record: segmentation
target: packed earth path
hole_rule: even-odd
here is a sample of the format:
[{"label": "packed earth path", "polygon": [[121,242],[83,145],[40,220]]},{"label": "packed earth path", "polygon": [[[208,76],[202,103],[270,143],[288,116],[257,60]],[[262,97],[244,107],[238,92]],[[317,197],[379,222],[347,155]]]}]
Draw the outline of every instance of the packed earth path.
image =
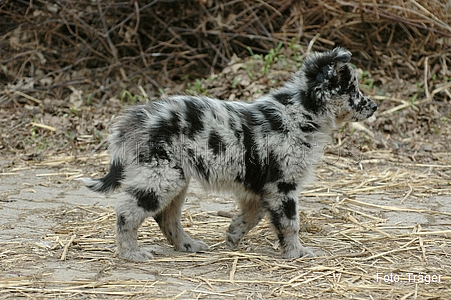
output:
[{"label": "packed earth path", "polygon": [[182,222],[188,233],[195,238],[204,240],[210,247],[208,252],[191,254],[176,252],[169,245],[153,220],[147,220],[139,232],[139,244],[153,252],[155,260],[141,263],[131,262],[115,256],[114,228],[115,222],[114,206],[120,194],[104,197],[91,192],[74,179],[87,175],[100,176],[102,171],[86,174],[89,165],[107,166],[108,157],[105,153],[73,159],[57,159],[10,168],[0,175],[0,254],[1,262],[0,297],[6,299],[21,297],[48,298],[115,298],[132,297],[136,299],[162,298],[185,299],[259,299],[307,297],[368,299],[369,295],[375,299],[447,299],[451,294],[451,191],[449,178],[444,178],[442,170],[448,165],[434,164],[410,164],[381,152],[373,152],[370,159],[363,159],[357,164],[350,159],[327,154],[317,171],[317,180],[299,195],[303,228],[299,236],[304,244],[314,249],[319,257],[285,260],[280,257],[279,246],[267,220],[263,221],[245,237],[237,251],[230,251],[223,241],[226,229],[237,208],[232,197],[205,192],[196,181],[191,185],[187,196]]}]

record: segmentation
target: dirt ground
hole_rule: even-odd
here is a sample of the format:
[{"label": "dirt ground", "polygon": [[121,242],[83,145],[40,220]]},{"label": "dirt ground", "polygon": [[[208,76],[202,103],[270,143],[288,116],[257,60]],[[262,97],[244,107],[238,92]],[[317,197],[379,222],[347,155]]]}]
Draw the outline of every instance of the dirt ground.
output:
[{"label": "dirt ground", "polygon": [[[143,263],[126,261],[114,255],[114,206],[119,194],[106,198],[89,191],[74,179],[86,175],[82,168],[74,168],[75,163],[43,162],[34,165],[12,168],[0,175],[0,273],[0,298],[125,298],[142,299],[161,298],[184,299],[242,299],[303,298],[315,292],[317,299],[448,299],[451,295],[451,191],[449,179],[443,176],[446,165],[410,165],[400,162],[377,160],[379,153],[369,153],[368,158],[355,165],[329,154],[318,168],[317,180],[299,196],[305,226],[300,234],[302,242],[316,251],[318,258],[311,259],[284,260],[280,258],[276,239],[266,219],[247,235],[237,251],[230,251],[222,241],[231,215],[237,210],[232,198],[204,192],[196,182],[191,185],[184,211],[184,226],[191,235],[204,240],[211,246],[209,252],[192,254],[176,252],[168,245],[153,220],[146,221],[140,232],[140,243],[154,252],[156,260]],[[97,161],[106,162],[104,153]],[[89,161],[84,166],[94,163]]]}]

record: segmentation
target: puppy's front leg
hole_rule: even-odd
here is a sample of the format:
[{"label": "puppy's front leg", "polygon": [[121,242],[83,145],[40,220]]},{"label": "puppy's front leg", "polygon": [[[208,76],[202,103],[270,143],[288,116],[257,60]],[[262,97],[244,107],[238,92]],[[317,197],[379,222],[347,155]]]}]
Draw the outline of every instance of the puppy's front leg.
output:
[{"label": "puppy's front leg", "polygon": [[298,197],[294,195],[276,194],[265,198],[264,202],[268,209],[271,221],[274,228],[279,239],[279,242],[282,248],[282,254],[284,258],[297,258],[305,256],[310,257],[316,257],[312,250],[301,245],[298,234],[300,227],[300,221],[298,209]]},{"label": "puppy's front leg", "polygon": [[236,249],[243,236],[248,233],[251,229],[255,227],[266,214],[266,210],[261,205],[259,197],[255,197],[251,199],[246,199],[243,197],[239,198],[238,196],[240,208],[240,213],[234,217],[228,229],[226,236],[226,244],[232,249]]}]

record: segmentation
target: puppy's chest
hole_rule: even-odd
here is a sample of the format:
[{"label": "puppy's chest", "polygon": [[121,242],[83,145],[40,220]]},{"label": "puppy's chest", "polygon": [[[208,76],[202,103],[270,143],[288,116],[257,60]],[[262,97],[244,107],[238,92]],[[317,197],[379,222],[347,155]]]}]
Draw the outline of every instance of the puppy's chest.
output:
[{"label": "puppy's chest", "polygon": [[[314,134],[312,135],[307,135],[301,136],[295,135],[291,138],[287,139],[288,140],[275,146],[279,148],[279,155],[282,159],[285,157],[288,159],[290,159],[302,164],[316,164],[321,158],[325,149],[327,144],[323,136]],[[291,163],[291,161],[286,163]]]}]

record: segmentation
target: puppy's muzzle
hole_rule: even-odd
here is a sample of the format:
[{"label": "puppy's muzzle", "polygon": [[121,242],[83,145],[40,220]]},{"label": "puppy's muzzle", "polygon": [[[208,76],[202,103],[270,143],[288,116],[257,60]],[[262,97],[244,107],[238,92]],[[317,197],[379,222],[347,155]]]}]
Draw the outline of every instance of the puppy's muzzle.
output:
[{"label": "puppy's muzzle", "polygon": [[377,109],[378,107],[376,103],[374,103],[371,99],[370,102],[370,108],[373,112],[374,113]]},{"label": "puppy's muzzle", "polygon": [[377,110],[378,107],[376,103],[369,98],[367,97],[369,112],[367,117],[371,117]]}]

